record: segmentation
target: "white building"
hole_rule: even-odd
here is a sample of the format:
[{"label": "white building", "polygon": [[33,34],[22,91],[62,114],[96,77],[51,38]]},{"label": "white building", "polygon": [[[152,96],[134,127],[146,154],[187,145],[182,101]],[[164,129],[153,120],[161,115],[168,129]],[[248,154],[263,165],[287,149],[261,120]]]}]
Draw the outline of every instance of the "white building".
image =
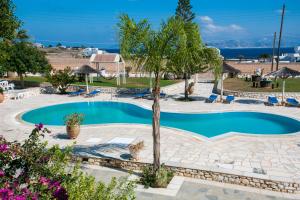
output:
[{"label": "white building", "polygon": [[33,43],[33,47],[34,46],[38,48],[44,48],[44,45],[40,43]]},{"label": "white building", "polygon": [[293,62],[300,62],[300,46],[298,46],[294,48],[295,52],[296,53],[286,53],[281,56],[280,57],[280,61]]},{"label": "white building", "polygon": [[99,48],[85,48],[82,53],[84,55],[82,56],[89,57],[90,57],[94,54],[101,54],[106,53],[102,50],[97,49]]}]

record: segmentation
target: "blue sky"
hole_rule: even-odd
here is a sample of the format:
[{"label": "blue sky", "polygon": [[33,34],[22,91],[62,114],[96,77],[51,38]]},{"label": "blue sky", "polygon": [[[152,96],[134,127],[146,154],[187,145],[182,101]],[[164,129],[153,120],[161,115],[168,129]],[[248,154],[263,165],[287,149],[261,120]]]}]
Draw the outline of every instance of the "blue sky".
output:
[{"label": "blue sky", "polygon": [[[162,21],[174,14],[177,4],[177,0],[68,0],[14,0],[17,7],[16,12],[18,16],[24,23],[24,27],[28,30],[34,41],[40,42],[48,44],[51,43],[55,44],[59,42],[68,45],[79,45],[83,44],[91,46],[96,46],[104,48],[113,48],[117,47],[117,31],[116,24],[121,13],[126,13],[135,19],[147,18],[156,29]],[[279,32],[280,18],[280,9],[285,1],[287,8],[283,37],[283,46],[300,45],[300,0],[294,0],[191,0],[193,10],[197,16],[195,20],[199,24],[203,40],[208,43],[221,43],[225,41],[232,40],[243,41],[250,46],[258,46],[262,43],[271,46],[272,36],[275,31]]]}]

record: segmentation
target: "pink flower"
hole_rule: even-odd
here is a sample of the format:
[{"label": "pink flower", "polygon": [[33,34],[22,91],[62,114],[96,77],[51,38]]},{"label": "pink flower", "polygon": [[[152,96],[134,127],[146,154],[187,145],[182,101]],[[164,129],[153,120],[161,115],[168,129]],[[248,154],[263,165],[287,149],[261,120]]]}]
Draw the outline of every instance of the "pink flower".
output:
[{"label": "pink flower", "polygon": [[0,191],[0,199],[5,200],[9,200],[11,196],[12,198],[13,195],[13,191],[9,189],[5,188],[1,188]]},{"label": "pink flower", "polygon": [[2,170],[0,170],[0,177],[3,177],[5,174],[6,173]]},{"label": "pink flower", "polygon": [[42,130],[44,125],[41,123],[37,124],[35,124],[35,126],[39,131]]},{"label": "pink flower", "polygon": [[0,152],[6,152],[8,149],[8,145],[6,144],[0,144]]},{"label": "pink flower", "polygon": [[40,179],[39,180],[42,185],[48,185],[50,182],[50,180],[45,177],[40,177]]},{"label": "pink flower", "polygon": [[14,199],[17,200],[26,200],[26,196],[22,195],[17,195],[19,196],[15,196]]}]

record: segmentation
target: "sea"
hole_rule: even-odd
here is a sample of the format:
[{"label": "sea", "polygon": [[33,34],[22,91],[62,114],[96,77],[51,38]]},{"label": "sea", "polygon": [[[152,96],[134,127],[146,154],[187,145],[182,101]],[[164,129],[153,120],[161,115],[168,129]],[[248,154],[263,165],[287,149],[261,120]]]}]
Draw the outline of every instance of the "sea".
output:
[{"label": "sea", "polygon": [[[272,55],[273,51],[273,49],[271,48],[220,48],[221,54],[225,59],[236,59],[242,56],[246,59],[256,59],[262,54],[267,54]],[[280,50],[280,54],[285,53],[294,53],[294,47],[287,47],[285,48],[281,48]],[[104,49],[108,52],[113,53],[118,53],[121,51],[118,49]],[[277,49],[275,49],[275,56],[277,53]]]}]

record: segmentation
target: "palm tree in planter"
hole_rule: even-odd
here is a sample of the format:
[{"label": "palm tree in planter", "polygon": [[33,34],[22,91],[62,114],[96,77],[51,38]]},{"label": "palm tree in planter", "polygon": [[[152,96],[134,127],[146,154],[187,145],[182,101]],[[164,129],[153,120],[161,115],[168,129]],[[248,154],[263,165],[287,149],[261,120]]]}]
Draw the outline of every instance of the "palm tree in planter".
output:
[{"label": "palm tree in planter", "polygon": [[[150,26],[146,20],[143,20],[137,23],[126,15],[121,15],[119,25],[119,36],[121,53],[124,58],[131,56],[130,57],[140,64],[140,69],[149,72],[154,75],[153,92],[152,119],[153,151],[153,168],[154,184],[156,187],[160,187],[160,181],[156,180],[160,173],[161,162],[160,161],[160,106],[159,102],[160,98],[160,82],[161,78],[165,72],[170,71],[170,68],[176,60],[179,60],[177,56],[181,54],[177,52],[184,52],[186,48],[186,35],[184,29],[184,22],[180,19],[173,17],[162,23],[160,29],[157,31],[151,30]],[[139,56],[132,56],[137,55]]]},{"label": "palm tree in planter", "polygon": [[80,124],[82,123],[83,119],[83,114],[75,113],[73,114],[68,115],[65,117],[65,121],[66,129],[67,133],[70,139],[76,139],[78,136],[80,132]]}]

